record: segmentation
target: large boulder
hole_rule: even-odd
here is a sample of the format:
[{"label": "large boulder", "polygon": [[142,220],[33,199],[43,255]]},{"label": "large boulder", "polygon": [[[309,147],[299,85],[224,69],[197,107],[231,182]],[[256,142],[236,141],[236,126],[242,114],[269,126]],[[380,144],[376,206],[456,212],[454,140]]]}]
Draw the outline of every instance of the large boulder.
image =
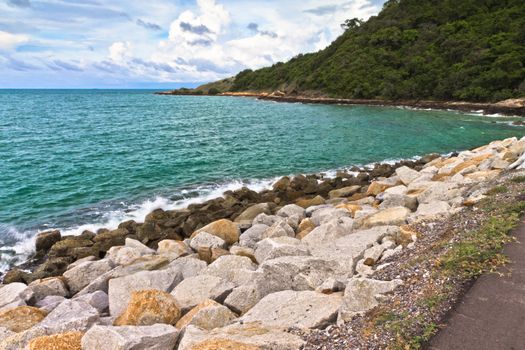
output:
[{"label": "large boulder", "polygon": [[317,226],[324,224],[340,218],[347,217],[349,218],[351,215],[349,211],[344,209],[339,209],[331,207],[322,208],[313,212],[310,219],[316,227]]},{"label": "large boulder", "polygon": [[344,216],[333,220],[323,224],[319,226],[314,229],[307,235],[301,240],[309,246],[314,246],[322,244],[326,242],[334,240],[338,238],[343,237],[352,233],[354,222],[354,220],[349,217]]},{"label": "large boulder", "polygon": [[210,330],[228,325],[237,317],[235,314],[226,307],[208,298],[196,306],[178,321],[176,325],[177,329],[182,329],[189,325],[193,325],[203,329]]},{"label": "large boulder", "polygon": [[109,305],[109,297],[105,292],[101,291],[96,291],[96,292],[76,297],[75,300],[85,302],[90,305],[94,308],[101,314],[105,313],[108,309]]},{"label": "large boulder", "polygon": [[60,296],[56,296],[50,295],[52,296],[48,296],[37,302],[36,302],[34,306],[48,313],[55,309],[55,308],[65,300],[66,300],[64,297]]},{"label": "large boulder", "polygon": [[183,241],[169,240],[163,240],[158,243],[157,253],[161,255],[166,256],[172,260],[174,260],[182,256],[186,255],[191,254],[191,250]]},{"label": "large boulder", "polygon": [[66,297],[70,294],[67,286],[62,278],[58,277],[51,277],[44,279],[39,279],[32,282],[28,285],[28,289],[30,289],[33,294],[32,302],[37,302],[43,299],[48,296],[59,296]]},{"label": "large boulder", "polygon": [[325,204],[325,199],[321,196],[319,195],[313,198],[306,198],[298,199],[295,204],[301,207],[306,209],[306,208],[319,205]]},{"label": "large boulder", "polygon": [[336,321],[338,311],[342,301],[342,294],[334,294],[328,295],[312,291],[281,291],[269,295],[265,297],[242,317],[241,321],[245,323],[256,322],[271,326],[280,327],[317,328],[322,329]]},{"label": "large boulder", "polygon": [[47,334],[61,333],[66,332],[73,331],[86,332],[91,326],[99,321],[99,315],[98,311],[86,302],[73,300],[65,300],[46,316],[39,326],[46,330]]},{"label": "large boulder", "polygon": [[24,331],[32,327],[40,322],[44,319],[47,314],[46,312],[34,307],[26,306],[20,306],[15,308],[4,311],[0,313],[0,326],[9,330],[16,333]]},{"label": "large boulder", "polygon": [[105,260],[94,261],[90,261],[80,264],[64,273],[64,277],[72,295],[74,295],[77,293],[98,277],[113,269],[114,265],[111,261],[104,259]]},{"label": "large boulder", "polygon": [[68,333],[63,333],[45,336],[41,336],[34,339],[29,342],[29,350],[54,350],[58,349],[63,350],[81,350],[81,340],[84,334],[83,332],[66,332]]},{"label": "large boulder", "polygon": [[[251,206],[244,210],[240,215],[235,218],[235,222],[244,225],[251,225],[252,221],[260,214],[262,213],[270,215],[272,211],[270,203],[259,203]],[[272,205],[275,206],[275,204]]]},{"label": "large boulder", "polygon": [[36,237],[35,247],[37,252],[46,252],[56,243],[62,239],[60,231],[56,230],[51,230],[53,231],[47,231],[39,233]]},{"label": "large boulder", "polygon": [[279,221],[275,223],[271,226],[263,233],[262,238],[269,238],[280,237],[284,236],[293,237],[295,236],[295,232],[293,228],[287,223],[283,220],[284,221]]},{"label": "large boulder", "polygon": [[119,350],[169,350],[174,349],[179,335],[179,330],[170,325],[164,324],[157,324],[148,326],[94,326],[82,337],[82,350],[89,350],[112,349]]},{"label": "large boulder", "polygon": [[202,232],[206,232],[210,234],[214,235],[224,240],[228,245],[238,242],[240,234],[240,230],[238,226],[233,222],[226,219],[222,219],[211,223],[196,231],[192,234],[191,238],[195,237],[198,233]]},{"label": "large boulder", "polygon": [[30,290],[26,284],[16,282],[18,283],[11,283],[7,285],[0,286],[0,311],[9,309],[14,307],[26,305],[26,300],[29,300],[32,296]]},{"label": "large boulder", "polygon": [[283,207],[277,211],[276,215],[285,218],[292,217],[296,216],[301,220],[305,218],[305,209],[295,204],[290,204]]},{"label": "large boulder", "polygon": [[379,207],[381,209],[385,209],[397,207],[405,207],[413,211],[417,210],[418,205],[417,198],[413,196],[409,196],[404,194],[394,194],[385,192],[382,198],[382,202]]},{"label": "large boulder", "polygon": [[157,290],[143,290],[133,292],[126,308],[122,314],[115,320],[114,325],[119,326],[133,325],[136,326],[148,326],[160,323],[164,324],[175,325],[182,315],[176,299],[171,294]]},{"label": "large boulder", "polygon": [[166,270],[170,270],[172,273],[176,272],[180,272],[183,279],[189,278],[195,276],[199,274],[207,267],[207,263],[199,259],[189,256],[185,257],[182,257],[175,260],[170,263],[166,268]]},{"label": "large boulder", "polygon": [[116,316],[120,315],[125,309],[131,296],[132,292],[136,291],[154,289],[160,291],[170,292],[183,278],[181,272],[175,272],[169,269],[163,269],[165,270],[149,271],[142,271],[134,274],[112,279],[109,282],[109,286],[108,290],[110,315]]},{"label": "large boulder", "polygon": [[355,185],[353,186],[343,187],[343,188],[330,191],[328,196],[332,199],[334,198],[349,197],[358,192],[361,188],[361,186]]},{"label": "large boulder", "polygon": [[215,248],[220,248],[224,249],[228,247],[225,241],[219,237],[208,233],[204,231],[200,232],[191,239],[190,247],[195,251],[199,251],[199,249],[208,248],[208,249]]},{"label": "large boulder", "polygon": [[183,312],[183,313],[188,311],[204,301],[210,299],[220,302],[222,302],[233,289],[236,286],[232,283],[219,277],[207,275],[200,275],[185,279],[180,284],[175,287],[171,293],[177,301]]},{"label": "large boulder", "polygon": [[350,321],[353,316],[362,314],[378,305],[380,295],[393,291],[398,286],[402,284],[402,280],[382,281],[365,278],[352,278],[347,285],[344,294],[343,303],[342,303],[338,318],[338,322],[343,322]]},{"label": "large boulder", "polygon": [[445,215],[449,214],[451,210],[451,206],[447,202],[441,201],[433,201],[429,203],[424,203],[419,206],[417,211],[414,216],[419,219],[422,218],[430,218],[438,216]]},{"label": "large boulder", "polygon": [[219,258],[207,267],[201,271],[201,275],[207,275],[216,276],[231,282],[236,285],[244,284],[251,276],[257,267],[248,257],[233,255],[226,255]]},{"label": "large boulder", "polygon": [[404,185],[408,185],[420,176],[420,173],[415,170],[411,169],[406,166],[403,166],[396,169],[396,174]]},{"label": "large boulder", "polygon": [[301,256],[310,254],[307,246],[297,239],[292,237],[282,236],[284,237],[266,238],[258,243],[255,252],[255,257],[258,263],[260,264],[266,260],[286,256]]},{"label": "large boulder", "polygon": [[222,349],[227,350],[231,349],[240,350],[296,350],[301,348],[305,343],[300,336],[292,334],[281,328],[271,327],[257,323],[249,324],[235,324],[209,331],[204,330],[192,325],[187,326],[180,342],[178,350],[213,350]]},{"label": "large boulder", "polygon": [[411,210],[405,207],[395,207],[391,208],[385,209],[369,216],[363,218],[358,221],[358,226],[362,228],[369,228],[377,226],[398,225],[402,225],[406,223],[407,219],[411,212]]},{"label": "large boulder", "polygon": [[270,227],[264,224],[256,224],[241,234],[240,238],[239,243],[242,246],[251,248],[255,248],[257,242],[259,242],[263,237],[264,232]]}]

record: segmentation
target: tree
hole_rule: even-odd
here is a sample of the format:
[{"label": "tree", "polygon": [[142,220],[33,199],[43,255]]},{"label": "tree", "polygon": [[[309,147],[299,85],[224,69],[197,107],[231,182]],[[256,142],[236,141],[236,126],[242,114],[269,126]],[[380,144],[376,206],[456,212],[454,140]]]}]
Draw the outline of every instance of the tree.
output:
[{"label": "tree", "polygon": [[363,23],[363,21],[357,18],[352,18],[354,19],[348,19],[342,24],[341,25],[342,29],[346,31],[352,31],[356,29],[362,25]]}]

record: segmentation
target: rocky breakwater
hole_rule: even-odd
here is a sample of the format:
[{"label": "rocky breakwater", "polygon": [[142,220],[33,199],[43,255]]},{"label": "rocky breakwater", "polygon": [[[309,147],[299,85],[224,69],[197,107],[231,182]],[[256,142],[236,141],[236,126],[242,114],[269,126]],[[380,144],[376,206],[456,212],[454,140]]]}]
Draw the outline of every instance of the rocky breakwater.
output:
[{"label": "rocky breakwater", "polygon": [[421,232],[412,231],[410,223],[448,216],[483,199],[488,181],[513,168],[525,165],[525,141],[514,138],[496,142],[446,158],[432,156],[421,161],[391,166],[383,165],[369,171],[323,180],[314,175],[280,179],[271,191],[256,193],[246,189],[228,193],[222,198],[174,212],[154,211],[143,224],[125,222],[117,230],[83,234],[78,237],[62,237],[55,231],[41,234],[37,240],[38,258],[46,260],[32,273],[12,269],[0,289],[0,349],[180,349],[188,350],[217,349],[299,349],[306,342],[298,334],[348,321],[388,301],[389,293],[405,281],[398,279],[385,281],[374,278],[374,272],[382,268],[401,251],[412,248]]}]

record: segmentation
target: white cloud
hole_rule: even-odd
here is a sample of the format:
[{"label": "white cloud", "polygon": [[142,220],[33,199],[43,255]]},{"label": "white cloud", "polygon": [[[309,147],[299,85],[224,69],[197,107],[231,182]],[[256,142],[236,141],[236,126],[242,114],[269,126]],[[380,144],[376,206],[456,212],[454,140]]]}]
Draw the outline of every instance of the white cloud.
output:
[{"label": "white cloud", "polygon": [[12,34],[7,32],[1,31],[0,32],[0,49],[10,49],[25,43],[29,42],[30,38],[28,35],[18,34]]},{"label": "white cloud", "polygon": [[128,41],[124,42],[116,42],[112,44],[109,48],[109,58],[115,62],[120,63],[125,63],[128,59],[132,57],[132,44]]}]

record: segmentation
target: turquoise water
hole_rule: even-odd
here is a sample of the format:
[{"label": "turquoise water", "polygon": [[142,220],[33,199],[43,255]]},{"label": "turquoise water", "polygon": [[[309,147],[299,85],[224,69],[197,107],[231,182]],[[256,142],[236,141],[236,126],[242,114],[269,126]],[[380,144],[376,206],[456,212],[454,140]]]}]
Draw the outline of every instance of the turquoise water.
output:
[{"label": "turquoise water", "polygon": [[21,253],[30,246],[25,239],[46,228],[59,228],[68,233],[105,226],[113,226],[127,217],[141,220],[148,211],[159,206],[171,208],[183,205],[190,201],[218,195],[225,189],[238,187],[245,182],[256,188],[267,186],[275,176],[323,171],[389,159],[407,158],[432,152],[448,152],[480,145],[492,140],[523,135],[525,129],[508,125],[507,118],[495,118],[436,111],[419,111],[394,108],[283,104],[246,98],[220,97],[158,96],[149,91],[101,90],[0,90],[0,243],[4,259],[12,252]]}]

